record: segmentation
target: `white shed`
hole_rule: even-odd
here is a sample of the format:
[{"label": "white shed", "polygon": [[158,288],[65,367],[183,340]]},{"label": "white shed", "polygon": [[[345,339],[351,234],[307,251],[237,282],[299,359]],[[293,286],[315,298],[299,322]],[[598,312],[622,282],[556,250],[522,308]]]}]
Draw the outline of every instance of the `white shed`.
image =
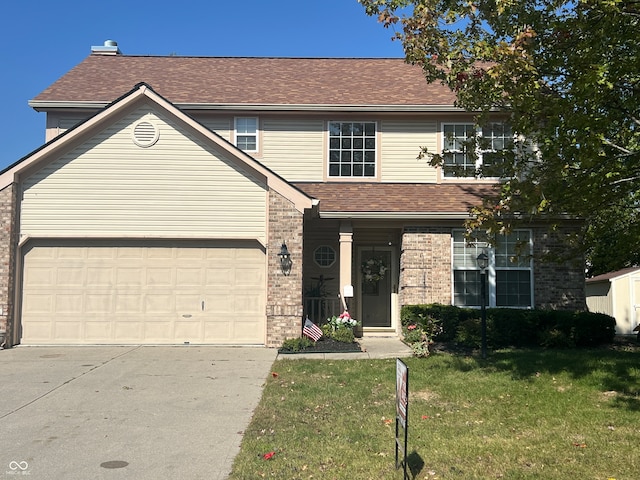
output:
[{"label": "white shed", "polygon": [[631,267],[625,269],[600,275],[586,280],[586,298],[589,311],[608,314],[616,319],[616,333],[621,335],[632,334],[634,329],[640,322],[640,267]]}]

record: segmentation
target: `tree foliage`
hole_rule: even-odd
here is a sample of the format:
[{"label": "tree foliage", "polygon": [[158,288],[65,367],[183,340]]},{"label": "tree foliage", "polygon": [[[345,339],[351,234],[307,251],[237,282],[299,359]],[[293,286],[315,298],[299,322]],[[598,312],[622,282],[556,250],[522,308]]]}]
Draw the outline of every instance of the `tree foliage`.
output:
[{"label": "tree foliage", "polygon": [[[518,221],[543,218],[553,224],[569,217],[585,219],[580,243],[589,257],[593,273],[637,263],[640,232],[640,67],[640,0],[359,0],[369,15],[377,16],[384,26],[395,30],[395,38],[403,43],[407,62],[423,67],[427,82],[441,81],[456,92],[458,107],[478,113],[477,122],[485,122],[491,112],[502,111],[507,115],[514,131],[531,141],[535,148],[506,153],[501,194],[474,209],[475,218],[466,226],[491,231],[511,229]],[[442,165],[442,155],[425,151],[433,165]]]}]

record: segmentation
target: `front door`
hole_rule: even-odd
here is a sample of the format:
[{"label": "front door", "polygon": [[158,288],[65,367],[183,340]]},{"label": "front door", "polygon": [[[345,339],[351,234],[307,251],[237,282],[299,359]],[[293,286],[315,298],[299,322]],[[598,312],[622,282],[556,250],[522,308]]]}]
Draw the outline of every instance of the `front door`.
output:
[{"label": "front door", "polygon": [[369,247],[362,247],[359,251],[359,264],[360,306],[361,304],[360,314],[363,328],[390,328],[392,324],[392,311],[391,307],[392,287],[392,257],[392,248],[388,247],[373,248]]}]

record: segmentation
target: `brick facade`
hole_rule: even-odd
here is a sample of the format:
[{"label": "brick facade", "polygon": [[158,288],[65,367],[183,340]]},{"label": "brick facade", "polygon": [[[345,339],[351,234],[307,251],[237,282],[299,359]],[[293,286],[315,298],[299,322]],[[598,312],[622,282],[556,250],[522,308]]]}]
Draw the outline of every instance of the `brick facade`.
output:
[{"label": "brick facade", "polygon": [[533,231],[534,255],[535,260],[542,259],[544,261],[536,261],[534,268],[534,296],[536,307],[565,310],[586,310],[585,269],[584,258],[562,259],[567,253],[566,243],[562,237],[571,233],[571,229],[567,228],[554,232],[550,232],[545,228],[538,228]]},{"label": "brick facade", "polygon": [[14,311],[14,292],[16,237],[16,200],[16,189],[13,184],[0,191],[0,309],[0,345],[11,346],[13,337]]},{"label": "brick facade", "polygon": [[[267,323],[267,333],[266,346],[271,347],[279,347],[285,339],[300,337],[302,329],[302,322],[303,310],[302,293],[303,225],[303,214],[296,210],[293,204],[277,193],[271,190],[269,194],[269,217],[267,259],[268,270],[267,301],[266,309]],[[290,275],[286,277],[282,272],[278,255],[283,242],[285,242],[290,253],[293,264]]]},{"label": "brick facade", "polygon": [[432,303],[450,304],[451,300],[451,229],[439,227],[406,227],[402,235],[400,262],[400,305]]},{"label": "brick facade", "polygon": [[[405,227],[402,236],[400,263],[400,305],[440,303],[447,305],[451,304],[452,295],[451,242],[451,227]],[[534,256],[534,300],[536,308],[544,308],[570,310],[586,310],[584,263],[582,259],[566,260],[553,260],[554,256],[558,257],[566,252],[566,246],[562,238],[569,230],[550,234],[545,227],[533,228]]]}]

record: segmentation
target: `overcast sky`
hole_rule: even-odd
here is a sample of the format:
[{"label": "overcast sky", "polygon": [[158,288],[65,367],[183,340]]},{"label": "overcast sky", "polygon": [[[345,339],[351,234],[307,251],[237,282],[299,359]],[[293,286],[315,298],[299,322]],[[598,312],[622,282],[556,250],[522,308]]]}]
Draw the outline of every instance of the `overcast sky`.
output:
[{"label": "overcast sky", "polygon": [[36,112],[28,106],[27,102],[88,56],[92,45],[102,45],[106,39],[116,40],[123,54],[140,55],[226,56],[341,57],[403,57],[402,44],[390,40],[393,32],[385,29],[373,18],[366,16],[364,8],[355,0],[199,0],[136,2],[129,0],[106,0],[98,2],[90,0],[22,0],[4,2],[0,14],[0,31],[3,35],[0,50],[0,93],[2,97],[0,121],[0,170],[12,164],[44,143],[45,114]]}]

